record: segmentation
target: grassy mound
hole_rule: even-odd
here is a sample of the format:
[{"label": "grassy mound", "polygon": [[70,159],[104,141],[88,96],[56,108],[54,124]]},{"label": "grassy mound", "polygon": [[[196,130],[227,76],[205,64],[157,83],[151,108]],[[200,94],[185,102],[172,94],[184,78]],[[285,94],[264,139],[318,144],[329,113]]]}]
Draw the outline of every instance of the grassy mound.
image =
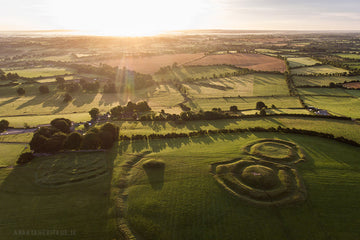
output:
[{"label": "grassy mound", "polygon": [[165,163],[163,161],[159,160],[148,160],[146,161],[142,164],[142,165],[144,169],[160,169],[165,167]]},{"label": "grassy mound", "polygon": [[[303,201],[306,197],[306,190],[301,179],[294,168],[279,164],[266,161],[262,161],[255,158],[250,158],[246,159],[235,159],[231,162],[221,163],[215,163],[216,169],[214,177],[222,187],[235,196],[254,204],[263,206],[288,204],[294,202]],[[227,171],[222,170],[227,168]]]},{"label": "grassy mound", "polygon": [[291,164],[296,163],[304,159],[304,156],[300,148],[294,143],[282,140],[272,139],[262,139],[255,142],[253,142],[245,146],[244,151],[252,156],[260,158],[261,160],[265,160],[285,164]]},{"label": "grassy mound", "polygon": [[241,179],[249,186],[265,190],[274,188],[274,187],[278,185],[280,181],[276,173],[271,168],[259,165],[251,165],[253,166],[246,167],[241,174]]}]

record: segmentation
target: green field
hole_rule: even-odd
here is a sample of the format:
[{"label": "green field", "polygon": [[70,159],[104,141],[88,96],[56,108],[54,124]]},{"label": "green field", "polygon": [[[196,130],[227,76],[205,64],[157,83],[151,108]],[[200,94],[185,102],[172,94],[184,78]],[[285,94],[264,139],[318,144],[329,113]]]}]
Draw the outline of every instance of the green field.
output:
[{"label": "green field", "polygon": [[[2,154],[1,158],[0,159],[0,167],[12,166],[16,165],[16,161],[18,157],[24,149],[27,146],[24,144],[14,144],[4,143],[0,143],[0,150]],[[4,169],[0,168],[0,176],[2,171],[7,171]]]},{"label": "green field", "polygon": [[293,80],[295,84],[295,86],[329,86],[330,82],[337,83],[344,83],[345,81],[349,82],[354,81],[359,81],[360,77],[358,76],[352,76],[348,77],[344,76],[319,76],[315,77],[311,76],[293,76]]},{"label": "green field", "polygon": [[[218,236],[217,239],[238,239],[243,232],[233,221],[239,222],[246,229],[253,229],[255,222],[247,220],[256,216],[257,222],[265,226],[262,231],[255,231],[242,237],[255,239],[275,230],[276,239],[288,239],[283,230],[290,226],[294,228],[290,233],[301,232],[299,239],[318,231],[315,236],[322,236],[323,231],[328,231],[330,236],[341,238],[353,239],[353,234],[357,234],[354,221],[343,228],[333,226],[336,218],[353,218],[354,212],[348,212],[348,208],[357,203],[358,193],[349,191],[345,187],[358,186],[359,174],[350,169],[359,167],[356,161],[359,149],[325,139],[296,135],[265,133],[247,133],[218,135],[180,139],[125,142],[121,142],[108,152],[88,153],[71,153],[37,158],[27,165],[0,169],[0,203],[2,207],[0,230],[4,239],[22,239],[14,234],[15,230],[26,229],[47,229],[75,231],[75,239],[117,239],[117,220],[119,216],[117,203],[123,174],[121,165],[126,164],[139,153],[147,149],[154,151],[145,158],[164,160],[165,168],[163,175],[143,174],[141,166],[132,168],[131,177],[131,184],[128,190],[128,212],[127,216],[132,228],[149,239],[182,239],[186,234],[191,239],[208,239],[208,236]],[[297,167],[304,179],[308,193],[308,199],[305,203],[287,208],[260,208],[250,205],[232,197],[217,184],[209,172],[209,164],[242,156],[242,147],[257,138],[276,138],[295,142],[305,150],[308,161]],[[203,129],[243,128],[260,126],[265,127],[292,127],[331,133],[337,136],[342,136],[360,142],[359,126],[351,121],[310,118],[284,117],[265,117],[238,120],[198,121],[181,123],[163,122],[118,122],[122,135],[176,132],[189,132]],[[10,151],[3,165],[13,165],[25,145],[1,144],[3,152]],[[338,184],[329,186],[347,198],[333,198],[324,186],[332,183],[324,180],[331,176]],[[332,207],[336,200],[348,201],[344,206],[337,204],[336,211]],[[315,232],[300,231],[310,220],[312,224],[310,230]],[[274,224],[280,222],[279,211],[284,220],[283,225]],[[52,239],[63,239],[65,236],[52,236]],[[13,137],[17,140],[23,139],[27,136]],[[318,212],[322,217],[313,219]],[[319,194],[313,189],[323,189]],[[160,177],[163,176],[163,182],[157,182]],[[34,223],[33,217],[36,212],[37,218]],[[202,218],[192,217],[194,213]],[[57,218],[48,218],[56,214]],[[318,229],[319,224],[325,228]],[[38,239],[29,237],[25,239]],[[195,192],[190,190],[196,188]]]},{"label": "green field", "polygon": [[224,65],[221,65],[217,66],[190,66],[174,68],[164,73],[159,74],[159,73],[153,75],[154,79],[154,80],[159,81],[168,80],[176,78],[182,81],[183,81],[189,78],[200,79],[203,77],[206,78],[212,78],[214,74],[218,77],[217,78],[221,75],[219,74],[233,73],[238,71],[238,69],[237,68]]},{"label": "green field", "polygon": [[289,95],[289,91],[285,83],[285,79],[282,75],[274,74],[251,74],[237,77],[223,78],[211,80],[202,81],[197,81],[196,84],[184,84],[184,86],[188,88],[188,92],[191,97],[196,98],[228,97],[247,96],[260,96]]},{"label": "green field", "polygon": [[24,127],[24,124],[26,124],[30,127],[35,127],[39,125],[48,124],[55,118],[65,118],[70,119],[75,122],[81,122],[88,121],[91,119],[89,114],[88,112],[85,112],[81,113],[72,113],[66,114],[44,115],[40,115],[20,116],[16,116],[6,117],[5,119],[9,121],[11,127],[20,128]]},{"label": "green field", "polygon": [[356,54],[335,54],[338,56],[342,58],[349,59],[353,59],[358,60],[360,59],[360,55]]},{"label": "green field", "polygon": [[349,71],[344,69],[339,68],[329,65],[322,65],[320,66],[316,66],[308,67],[298,68],[291,70],[291,73],[294,74],[306,75],[317,74],[327,74],[342,73],[346,73]]},{"label": "green field", "polygon": [[19,143],[30,142],[32,138],[33,134],[32,132],[28,132],[28,133],[15,134],[5,135],[0,135],[0,142],[10,142]]},{"label": "green field", "polygon": [[346,116],[354,118],[360,118],[360,98],[350,97],[342,97],[322,96],[307,96],[303,97],[303,99],[306,105],[313,106],[320,109],[324,109],[326,110],[331,114],[339,116]]},{"label": "green field", "polygon": [[[224,135],[214,135],[210,137],[193,138],[190,142],[184,139],[177,139],[170,145],[159,152],[150,154],[132,167],[127,202],[128,210],[126,215],[132,229],[141,234],[147,239],[330,239],[357,239],[360,233],[358,226],[358,204],[359,192],[353,190],[359,188],[360,173],[356,170],[360,166],[357,159],[360,149],[333,141],[299,135],[255,133],[256,134]],[[212,163],[221,162],[237,158],[247,158],[241,148],[250,142],[261,138],[277,138],[296,143],[305,151],[306,161],[297,165],[298,172],[303,179],[307,193],[306,201],[288,206],[258,206],[232,196],[216,182],[209,170]],[[166,164],[163,169],[144,170],[142,166],[143,161],[152,159],[162,160]],[[152,149],[156,151],[160,143],[154,141]],[[136,149],[139,143],[135,142],[131,148]]]},{"label": "green field", "polygon": [[298,57],[296,58],[288,58],[290,68],[299,67],[307,66],[311,66],[321,62],[318,61],[308,57]]},{"label": "green field", "polygon": [[181,95],[174,87],[166,85],[160,85],[158,86],[136,91],[128,91],[116,94],[90,93],[76,92],[71,94],[73,100],[68,103],[64,103],[63,100],[65,92],[56,90],[56,85],[49,85],[50,93],[48,94],[40,94],[38,88],[41,84],[27,84],[23,86],[26,92],[24,96],[19,97],[16,92],[17,87],[4,87],[0,88],[0,111],[4,117],[5,116],[39,114],[39,115],[52,114],[87,113],[91,108],[95,107],[99,108],[101,112],[108,112],[111,108],[120,104],[125,105],[129,101],[136,102],[146,100],[151,108],[156,111],[163,109],[168,112],[175,113],[181,112],[181,109],[175,105],[185,101]]},{"label": "green field", "polygon": [[360,95],[359,91],[355,90],[351,90],[339,88],[298,88],[298,91],[300,95],[323,95],[334,96],[353,97],[360,97]]},{"label": "green field", "polygon": [[43,77],[47,77],[60,75],[71,74],[73,73],[73,71],[63,68],[52,68],[50,67],[46,68],[43,67],[39,68],[19,69],[9,69],[4,72],[9,73],[7,72],[16,73],[20,76],[30,78]]},{"label": "green field", "polygon": [[[51,78],[48,78],[37,80],[38,83],[54,83],[56,82],[56,78],[52,77],[54,78],[49,77]],[[64,79],[67,80],[73,80],[74,78],[74,76],[65,76]]]},{"label": "green field", "polygon": [[274,104],[278,108],[302,108],[302,107],[297,97],[283,96],[275,97],[267,96],[262,97],[251,97],[229,98],[202,98],[194,99],[191,103],[187,103],[188,106],[194,109],[201,110],[199,109],[206,111],[211,110],[214,108],[220,108],[223,110],[229,110],[230,106],[236,105],[240,111],[241,110],[256,109],[256,103],[259,101],[263,101],[269,108]]}]

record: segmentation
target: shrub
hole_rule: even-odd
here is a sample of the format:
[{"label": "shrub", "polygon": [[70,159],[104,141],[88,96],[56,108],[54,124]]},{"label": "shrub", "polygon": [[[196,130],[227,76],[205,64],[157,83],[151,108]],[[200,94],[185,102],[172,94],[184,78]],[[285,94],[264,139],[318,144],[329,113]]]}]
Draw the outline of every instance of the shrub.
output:
[{"label": "shrub", "polygon": [[88,132],[84,135],[83,140],[81,145],[81,149],[98,149],[100,145],[100,139],[99,134],[91,131],[89,132]]},{"label": "shrub", "polygon": [[64,100],[62,101],[67,103],[69,102],[73,99],[72,96],[68,93],[67,93],[64,95]]},{"label": "shrub", "polygon": [[256,108],[257,110],[261,110],[263,108],[267,108],[267,106],[263,103],[265,102],[259,101],[256,103]]},{"label": "shrub", "polygon": [[3,120],[0,121],[0,132],[2,132],[6,130],[9,126],[9,122],[8,121],[3,119]]},{"label": "shrub", "polygon": [[64,144],[64,148],[67,149],[74,149],[76,150],[80,148],[82,140],[82,135],[80,133],[76,132],[71,132],[67,137]]},{"label": "shrub", "polygon": [[39,88],[39,92],[43,94],[45,94],[49,93],[49,90],[48,86],[44,85],[41,85]]},{"label": "shrub", "polygon": [[17,161],[17,164],[24,164],[31,161],[33,158],[34,160],[35,155],[34,157],[33,153],[29,152],[25,152],[27,153],[22,153],[19,157]]},{"label": "shrub", "polygon": [[92,108],[89,112],[89,113],[91,117],[91,119],[96,119],[98,116],[100,112],[98,108]]},{"label": "shrub", "polygon": [[63,118],[55,118],[57,119],[53,119],[50,124],[54,127],[65,133],[69,133],[70,132],[71,120]]},{"label": "shrub", "polygon": [[20,95],[20,96],[25,94],[25,89],[20,87],[20,88],[17,89],[17,94]]},{"label": "shrub", "polygon": [[238,111],[238,107],[234,105],[235,106],[231,106],[230,108],[230,111],[234,112]]}]

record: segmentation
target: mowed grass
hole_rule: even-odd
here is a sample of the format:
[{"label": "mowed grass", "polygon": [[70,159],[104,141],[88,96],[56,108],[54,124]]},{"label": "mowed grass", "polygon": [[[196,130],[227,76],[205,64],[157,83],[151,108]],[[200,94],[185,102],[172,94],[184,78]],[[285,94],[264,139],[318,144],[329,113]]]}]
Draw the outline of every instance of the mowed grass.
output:
[{"label": "mowed grass", "polygon": [[[4,143],[0,143],[0,150],[2,154],[0,158],[0,167],[12,166],[16,164],[16,161],[18,157],[25,148],[28,147],[27,145],[23,144],[14,144]],[[0,168],[0,172],[4,170]]]},{"label": "mowed grass", "polygon": [[183,97],[181,95],[173,86],[161,85],[135,91],[128,91],[115,94],[91,93],[75,92],[70,94],[74,99],[68,103],[63,102],[65,92],[56,90],[56,85],[49,85],[50,90],[50,94],[40,94],[38,88],[41,84],[29,84],[24,86],[25,92],[26,90],[25,96],[18,96],[16,92],[17,87],[4,87],[0,88],[0,110],[2,116],[25,115],[29,115],[40,114],[38,115],[53,114],[86,113],[91,109],[95,107],[99,109],[102,112],[107,112],[113,107],[120,105],[126,105],[128,101],[136,102],[141,101],[147,101],[150,107],[159,111],[163,109],[169,112],[179,113],[181,109],[175,105],[184,101]]},{"label": "mowed grass", "polygon": [[356,81],[360,80],[360,76],[352,76],[348,77],[344,76],[319,76],[315,77],[311,76],[293,76],[293,80],[296,86],[306,86],[304,85],[311,86],[329,86],[330,82],[337,83],[343,83],[346,81],[348,82],[352,81]]},{"label": "mowed grass", "polygon": [[348,70],[339,68],[329,65],[322,65],[320,66],[315,66],[307,67],[292,69],[291,72],[293,74],[307,75],[316,74],[326,74],[341,73],[345,73],[349,72]]},{"label": "mowed grass", "polygon": [[309,57],[298,57],[296,58],[288,58],[290,68],[299,67],[307,66],[311,66],[322,62],[320,62]]},{"label": "mowed grass", "polygon": [[232,105],[237,106],[239,110],[243,110],[256,109],[256,102],[260,101],[264,102],[269,108],[274,104],[278,108],[302,108],[298,98],[297,97],[283,96],[276,97],[268,96],[262,97],[254,97],[220,98],[201,98],[195,99],[190,103],[186,104],[193,109],[208,111],[214,108],[220,108],[223,110],[229,110]]},{"label": "mowed grass", "polygon": [[235,77],[206,80],[197,81],[196,84],[184,84],[184,86],[188,88],[188,92],[191,97],[198,98],[225,97],[250,96],[266,96],[283,95],[287,96],[289,93],[285,80],[283,76],[279,74],[250,74],[246,75]]},{"label": "mowed grass", "polygon": [[[47,157],[38,157],[30,163],[23,166],[16,166],[12,169],[0,169],[0,207],[1,211],[0,224],[1,239],[38,239],[44,237],[40,231],[59,231],[45,235],[45,239],[119,239],[116,221],[116,212],[113,192],[111,191],[113,171],[113,167],[120,159],[117,155],[117,147],[108,152],[60,154]],[[48,172],[60,178],[67,178],[71,180],[68,175],[61,175],[61,172],[73,169],[75,179],[79,171],[91,171],[93,166],[85,164],[94,159],[102,161],[108,172],[97,177],[60,186],[44,186],[37,183],[43,171],[48,171],[52,169],[43,167],[57,165],[57,172]],[[20,232],[28,230],[35,231],[34,235]],[[80,161],[84,165],[78,165]],[[16,152],[12,149],[11,153]]]},{"label": "mowed grass", "polygon": [[189,78],[198,79],[199,81],[202,77],[205,78],[213,78],[215,74],[217,78],[218,77],[222,74],[223,75],[227,73],[233,73],[238,71],[238,69],[234,67],[223,65],[218,65],[214,66],[182,66],[175,68],[173,68],[163,73],[155,73],[153,76],[154,80],[159,81],[175,79],[180,79],[178,80],[184,81]]},{"label": "mowed grass", "polygon": [[311,95],[303,97],[303,99],[306,105],[316,107],[320,109],[325,109],[331,114],[339,116],[345,116],[355,118],[360,118],[360,98],[350,97],[343,97],[321,96],[309,96]]},{"label": "mowed grass", "polygon": [[[358,170],[360,166],[357,157],[359,153],[359,148],[329,140],[314,137],[288,134],[260,133],[253,134],[221,135],[214,135],[207,137],[191,138],[189,142],[183,139],[174,139],[172,144],[156,153],[150,154],[132,168],[127,201],[128,210],[127,215],[131,228],[148,239],[330,239],[357,239],[360,233],[358,226],[358,217],[360,211],[357,207],[360,192],[353,189],[359,189],[360,174]],[[300,175],[304,180],[308,196],[305,202],[285,207],[261,207],[252,205],[232,196],[220,186],[209,172],[210,164],[244,156],[242,149],[247,143],[262,138],[275,138],[293,142],[299,145],[306,153],[306,162],[297,166]],[[142,168],[142,162],[151,159],[156,159],[165,162],[165,168],[155,173]],[[141,142],[133,142],[132,147],[136,149]]]},{"label": "mowed grass", "polygon": [[14,69],[4,71],[7,73],[11,72],[12,73],[17,73],[19,76],[24,77],[31,78],[40,77],[44,77],[55,76],[60,75],[71,74],[74,72],[65,68],[53,68],[49,67],[47,68],[38,68],[18,69]]}]

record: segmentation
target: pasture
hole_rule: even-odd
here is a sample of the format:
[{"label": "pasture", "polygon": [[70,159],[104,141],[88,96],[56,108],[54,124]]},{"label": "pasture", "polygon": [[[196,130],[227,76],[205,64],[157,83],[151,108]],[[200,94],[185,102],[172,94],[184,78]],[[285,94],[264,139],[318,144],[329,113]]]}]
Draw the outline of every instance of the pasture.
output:
[{"label": "pasture", "polygon": [[217,98],[198,98],[193,100],[192,102],[186,103],[189,106],[198,110],[202,110],[207,111],[211,110],[214,108],[220,108],[223,110],[229,110],[230,106],[236,105],[239,110],[245,110],[256,109],[256,104],[259,100],[263,102],[269,107],[271,107],[273,103],[277,108],[287,109],[285,108],[302,108],[298,98],[297,97],[283,96],[274,97],[270,96],[264,96],[260,97],[249,97]]},{"label": "pasture", "polygon": [[[27,145],[23,144],[3,143],[0,142],[0,150],[2,155],[0,159],[0,171],[6,171],[3,167],[13,166],[16,165],[16,161],[18,157],[25,148],[28,147]],[[1,135],[0,138],[2,137]]]},{"label": "pasture", "polygon": [[153,75],[154,80],[159,82],[174,79],[178,79],[181,81],[185,81],[190,78],[192,78],[198,81],[204,78],[214,78],[214,75],[218,78],[223,75],[227,74],[231,74],[237,72],[238,70],[237,68],[229,66],[223,65],[219,65],[215,66],[182,66],[174,68],[172,68],[161,73],[157,73]]},{"label": "pasture", "polygon": [[55,85],[49,85],[50,94],[40,94],[38,88],[40,84],[28,84],[23,86],[26,92],[24,96],[18,96],[16,92],[18,86],[12,87],[4,87],[0,88],[0,112],[5,116],[33,115],[35,114],[42,115],[80,113],[87,113],[91,108],[96,107],[102,112],[106,112],[118,105],[125,105],[129,101],[135,102],[144,100],[148,101],[150,107],[157,111],[163,109],[169,112],[180,112],[181,108],[174,106],[185,100],[173,86],[161,85],[139,90],[130,89],[120,93],[112,94],[76,92],[69,94],[74,98],[70,103],[63,102],[65,92],[57,90]]},{"label": "pasture", "polygon": [[205,55],[202,53],[196,53],[192,54],[167,54],[151,56],[140,57],[134,56],[126,56],[118,59],[102,60],[101,63],[106,64],[113,66],[117,66],[120,68],[126,67],[128,69],[139,72],[145,74],[153,74],[157,72],[161,67],[170,66],[176,63],[179,65],[185,64],[192,61],[203,57]]},{"label": "pasture", "polygon": [[[130,173],[129,186],[127,192],[127,203],[128,209],[126,217],[132,229],[148,239],[265,239],[271,235],[271,239],[305,239],[310,238],[323,239],[327,238],[354,239],[360,234],[357,224],[359,211],[356,207],[360,194],[354,189],[359,187],[360,174],[352,169],[359,169],[359,163],[356,156],[360,153],[358,148],[338,143],[334,141],[313,137],[287,134],[250,133],[229,135],[212,135],[208,137],[192,138],[190,142],[180,139],[174,139],[172,144],[158,152],[149,154],[135,164]],[[284,140],[295,144],[305,152],[305,161],[296,165],[298,178],[303,181],[307,196],[293,203],[286,203],[276,206],[263,206],[246,199],[236,197],[216,181],[213,174],[209,171],[211,164],[217,164],[235,159],[246,161],[250,157],[242,150],[248,143],[266,138]],[[156,169],[143,169],[142,162],[153,159],[165,162],[164,168]],[[262,175],[268,169],[256,170]],[[242,183],[248,185],[253,183],[249,180]],[[133,145],[143,143],[134,141]],[[270,189],[272,185],[264,185]],[[154,146],[159,145],[154,142]],[[275,154],[271,151],[267,153]]]},{"label": "pasture", "polygon": [[317,77],[311,76],[293,76],[293,81],[296,87],[297,86],[328,86],[332,82],[336,84],[337,83],[344,83],[346,80],[347,82],[360,80],[360,77],[358,76],[315,76]]},{"label": "pasture", "polygon": [[320,109],[324,109],[326,110],[331,114],[339,116],[346,116],[354,118],[360,118],[360,98],[356,97],[344,97],[324,96],[313,96],[309,95],[302,98],[307,106],[313,106]]},{"label": "pasture", "polygon": [[4,69],[6,73],[10,73],[9,72],[13,73],[17,73],[19,76],[28,78],[47,77],[61,75],[69,74],[73,74],[73,71],[63,68],[43,67],[39,67],[39,68],[11,69]]},{"label": "pasture", "polygon": [[342,54],[335,54],[338,56],[342,58],[349,59],[359,60],[360,59],[360,55],[358,54],[346,53],[348,54],[344,53],[340,53]]},{"label": "pasture", "polygon": [[311,66],[320,63],[318,64],[322,63],[309,57],[297,57],[295,58],[287,58],[287,59],[289,63],[290,68],[299,67],[307,66]]},{"label": "pasture", "polygon": [[285,72],[285,64],[283,60],[277,58],[264,55],[260,54],[247,54],[237,53],[239,54],[234,54],[212,55],[207,55],[204,57],[187,63],[184,65],[213,65],[226,64],[233,65],[237,67],[247,68],[255,70],[264,71],[272,71]]},{"label": "pasture", "polygon": [[294,69],[291,70],[291,73],[296,75],[300,75],[325,74],[348,73],[348,70],[339,68],[329,65],[321,65],[319,66],[315,66],[298,68]]},{"label": "pasture", "polygon": [[250,74],[236,77],[222,78],[207,80],[196,81],[195,83],[188,83],[183,85],[188,88],[188,92],[191,97],[198,98],[228,97],[247,96],[285,96],[289,95],[288,89],[285,83],[285,79],[282,75],[272,74]]}]

